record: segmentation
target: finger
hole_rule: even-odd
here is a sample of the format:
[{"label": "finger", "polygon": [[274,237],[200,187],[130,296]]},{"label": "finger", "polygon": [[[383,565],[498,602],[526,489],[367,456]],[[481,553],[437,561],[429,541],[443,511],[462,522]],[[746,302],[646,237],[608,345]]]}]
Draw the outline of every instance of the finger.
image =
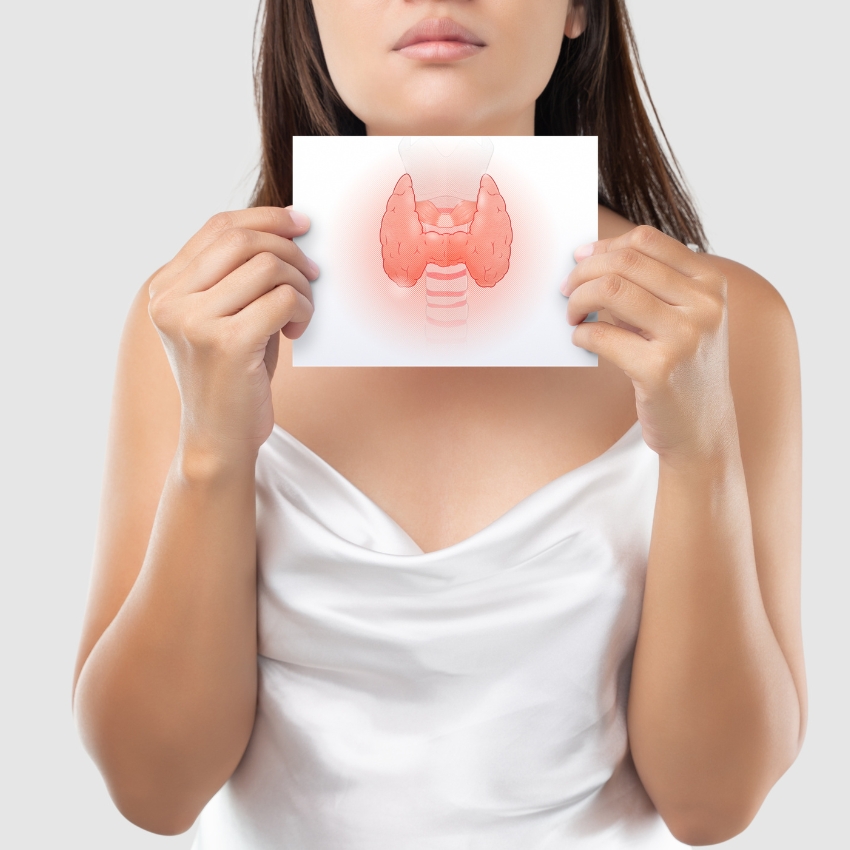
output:
[{"label": "finger", "polygon": [[204,299],[204,309],[211,315],[218,317],[233,315],[276,287],[285,284],[292,286],[312,302],[313,298],[309,281],[300,271],[271,252],[263,252],[253,257],[224,278],[216,285],[197,295]]},{"label": "finger", "polygon": [[195,257],[173,283],[172,292],[177,295],[203,291],[216,286],[226,277],[254,257],[263,253],[270,253],[296,268],[309,280],[315,280],[318,276],[318,269],[291,240],[272,234],[239,228],[227,231]]},{"label": "finger", "polygon": [[281,329],[281,333],[290,340],[298,339],[304,332],[309,325],[309,321],[305,322],[297,322],[291,321]]},{"label": "finger", "polygon": [[593,255],[581,261],[571,272],[562,287],[563,294],[571,297],[582,285],[591,280],[602,278],[608,275],[618,275],[639,285],[656,297],[669,304],[676,306],[683,306],[694,301],[695,296],[693,280],[676,271],[669,266],[645,255],[633,248],[623,248],[617,250]]},{"label": "finger", "polygon": [[642,225],[614,238],[603,239],[580,248],[575,252],[575,259],[579,261],[588,257],[628,248],[634,249],[647,256],[669,266],[682,274],[695,278],[706,272],[706,259],[675,239],[650,226]]},{"label": "finger", "polygon": [[655,344],[634,333],[602,321],[581,323],[573,332],[572,341],[576,345],[600,356],[617,366],[631,379],[641,379],[643,371],[642,366],[648,359],[651,346]]},{"label": "finger", "polygon": [[208,220],[204,226],[191,238],[175,257],[173,262],[178,270],[182,270],[202,251],[229,230],[236,229],[252,230],[271,234],[288,239],[303,235],[310,228],[310,222],[307,216],[295,210],[291,206],[286,208],[272,207],[259,207],[218,213]]},{"label": "finger", "polygon": [[570,324],[577,325],[584,322],[589,314],[605,309],[615,318],[639,329],[653,338],[665,337],[674,317],[675,308],[658,299],[642,287],[617,275],[606,275],[600,278],[588,282],[578,288],[569,299],[567,317]]},{"label": "finger", "polygon": [[268,337],[282,329],[290,323],[307,324],[313,315],[313,303],[294,287],[284,284],[273,289],[260,297],[230,318],[236,327],[251,335],[261,335]]}]

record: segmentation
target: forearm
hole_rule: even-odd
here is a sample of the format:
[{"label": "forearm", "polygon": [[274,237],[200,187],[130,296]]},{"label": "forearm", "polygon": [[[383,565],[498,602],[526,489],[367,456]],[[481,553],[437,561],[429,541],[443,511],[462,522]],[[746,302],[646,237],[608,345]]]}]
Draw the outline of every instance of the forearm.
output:
[{"label": "forearm", "polygon": [[116,804],[128,818],[153,831],[176,832],[188,828],[198,811],[231,773],[243,753],[253,725],[256,700],[256,554],[254,470],[251,458],[223,468],[182,450],[177,453],[166,480],[142,569],[122,608],[92,650],[82,670],[75,694],[75,708],[84,741],[105,777]]},{"label": "forearm", "polygon": [[799,747],[800,721],[799,699],[790,671],[765,612],[757,576],[746,484],[736,440],[715,459],[674,466],[662,460],[641,627],[635,658],[629,708],[629,728],[633,757],[645,786],[667,822],[688,843],[714,843],[729,837],[746,826],[772,785],[793,760]]}]

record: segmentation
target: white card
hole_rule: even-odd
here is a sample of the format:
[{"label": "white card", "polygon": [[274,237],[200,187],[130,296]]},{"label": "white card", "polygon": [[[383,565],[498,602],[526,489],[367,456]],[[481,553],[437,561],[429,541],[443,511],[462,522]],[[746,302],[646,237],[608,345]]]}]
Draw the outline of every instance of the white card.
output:
[{"label": "white card", "polygon": [[315,313],[304,335],[292,344],[295,366],[596,366],[597,356],[573,345],[560,284],[575,264],[571,255],[578,246],[597,240],[597,137],[483,137],[299,136],[294,139],[294,208],[309,215],[312,229],[296,241],[322,272],[313,286]]}]

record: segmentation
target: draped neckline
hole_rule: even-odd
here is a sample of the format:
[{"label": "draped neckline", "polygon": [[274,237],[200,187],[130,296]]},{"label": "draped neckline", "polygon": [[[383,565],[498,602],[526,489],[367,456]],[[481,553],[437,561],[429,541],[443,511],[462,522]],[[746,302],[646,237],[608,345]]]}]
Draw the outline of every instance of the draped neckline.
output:
[{"label": "draped neckline", "polygon": [[426,552],[397,521],[350,480],[318,454],[275,421],[272,433],[297,453],[308,463],[316,466],[343,488],[353,493],[386,521],[423,556],[436,556],[461,547],[467,547],[484,536],[495,531],[521,511],[526,510],[536,502],[599,465],[628,444],[644,445],[643,440],[636,437],[641,431],[639,418],[607,449],[587,462],[571,469],[551,480],[517,502],[491,522],[466,537],[447,546]]}]

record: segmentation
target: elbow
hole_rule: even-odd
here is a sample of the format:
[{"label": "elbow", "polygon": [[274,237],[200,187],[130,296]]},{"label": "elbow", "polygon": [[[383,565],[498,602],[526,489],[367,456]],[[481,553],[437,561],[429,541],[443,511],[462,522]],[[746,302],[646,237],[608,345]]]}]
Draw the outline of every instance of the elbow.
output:
[{"label": "elbow", "polygon": [[142,733],[114,710],[115,699],[110,702],[82,687],[77,687],[74,714],[82,744],[99,771],[113,804],[124,818],[139,828],[158,835],[173,836],[184,833],[191,828],[204,807],[225,782],[236,765],[209,757],[216,752],[210,746],[200,757],[194,749],[180,747],[181,728],[150,723]]},{"label": "elbow", "polygon": [[728,761],[719,768],[697,771],[685,776],[679,775],[679,781],[672,783],[668,782],[651,797],[672,835],[683,844],[691,846],[703,846],[723,843],[744,832],[754,820],[769,792],[794,761],[800,749],[797,725],[793,730],[789,728],[771,738],[756,752]]},{"label": "elbow", "polygon": [[82,723],[79,713],[77,718],[83,744],[101,774],[112,802],[124,818],[143,830],[165,836],[174,836],[185,832],[191,828],[211,794],[204,796],[197,788],[193,795],[189,790],[191,784],[185,776],[178,777],[173,765],[152,770],[140,767],[138,759],[129,758],[95,723]]},{"label": "elbow", "polygon": [[721,787],[693,789],[693,793],[674,801],[668,799],[666,806],[655,802],[659,812],[674,837],[683,844],[693,846],[702,846],[718,844],[730,840],[744,831],[753,821],[770,790],[793,759],[792,758],[781,768],[759,777],[749,777],[747,781],[731,781],[729,777]]},{"label": "elbow", "polygon": [[738,805],[713,808],[708,806],[691,808],[671,813],[662,812],[661,815],[673,836],[681,843],[691,846],[702,846],[718,844],[730,840],[744,831],[750,824],[761,807],[762,799],[741,801]]},{"label": "elbow", "polygon": [[177,800],[167,800],[120,791],[108,786],[109,793],[114,804],[123,817],[138,827],[149,832],[165,836],[175,836],[190,830],[201,811],[191,810]]}]

